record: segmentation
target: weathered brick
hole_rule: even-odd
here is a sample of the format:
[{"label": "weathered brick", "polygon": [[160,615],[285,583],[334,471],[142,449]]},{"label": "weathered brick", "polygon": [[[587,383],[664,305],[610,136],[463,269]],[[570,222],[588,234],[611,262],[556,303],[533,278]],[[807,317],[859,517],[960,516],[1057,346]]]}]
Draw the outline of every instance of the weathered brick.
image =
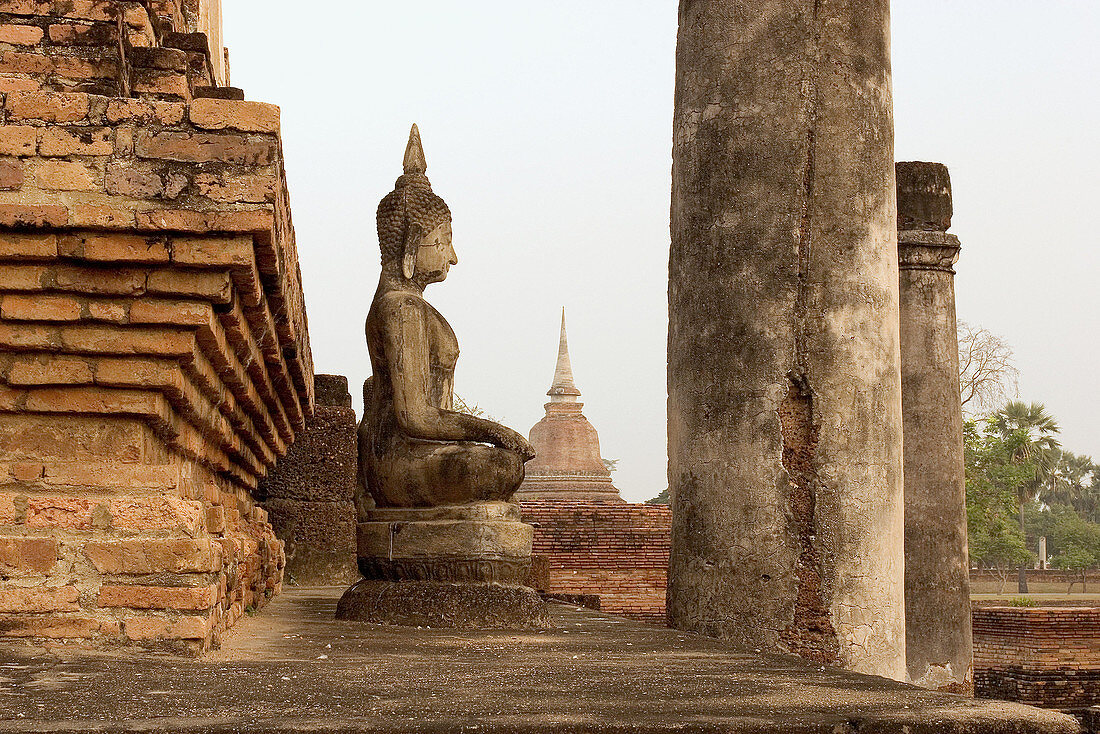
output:
[{"label": "weathered brick", "polygon": [[76,235],[61,238],[61,252],[72,252],[85,260],[111,262],[152,263],[161,263],[170,261],[166,241],[163,237],[134,235],[120,233],[116,234],[90,234]]},{"label": "weathered brick", "polygon": [[50,73],[54,68],[53,60],[48,56],[42,54],[12,51],[0,51],[0,67],[6,71],[12,73],[38,75]]},{"label": "weathered brick", "polygon": [[215,505],[206,509],[206,526],[209,533],[216,534],[220,534],[226,532],[226,519],[223,507]]},{"label": "weathered brick", "polygon": [[113,323],[124,323],[128,318],[128,304],[120,302],[102,301],[94,301],[89,303],[88,307],[89,317],[94,320],[107,321]]},{"label": "weathered brick", "polygon": [[147,299],[137,301],[131,305],[130,312],[131,323],[141,324],[205,325],[210,323],[212,316],[210,305],[204,302],[186,301],[168,301],[151,299]]},{"label": "weathered brick", "polygon": [[129,497],[110,500],[109,507],[112,527],[119,529],[136,530],[181,530],[187,532],[198,532],[203,526],[204,514],[201,502],[170,497],[148,497],[140,498]]},{"label": "weathered brick", "polygon": [[72,161],[50,160],[43,160],[36,163],[33,169],[38,186],[44,189],[60,191],[90,191],[98,188],[95,173],[87,168],[83,163]]},{"label": "weathered brick", "polygon": [[39,153],[44,156],[68,156],[75,155],[98,156],[110,155],[115,151],[110,127],[87,127],[67,128],[52,126],[44,129],[39,142]]},{"label": "weathered brick", "polygon": [[14,480],[18,482],[35,482],[41,479],[45,471],[44,465],[35,461],[17,461],[11,465],[11,475]]},{"label": "weathered brick", "polygon": [[21,188],[24,181],[24,177],[22,165],[20,161],[12,159],[0,159],[0,190],[17,190]]},{"label": "weathered brick", "polygon": [[78,611],[80,594],[76,586],[46,587],[42,586],[32,587],[0,587],[0,613],[34,613]]},{"label": "weathered brick", "polygon": [[190,87],[185,72],[147,68],[133,69],[131,81],[132,85],[132,91],[136,94],[156,95],[185,100],[190,98]]},{"label": "weathered brick", "polygon": [[88,59],[70,56],[52,56],[53,72],[58,75],[77,80],[101,80],[112,84],[116,83],[118,76],[118,69],[117,62],[111,58],[104,58]]},{"label": "weathered brick", "polygon": [[38,90],[42,86],[36,78],[12,74],[0,74],[0,93],[21,92],[26,92]]},{"label": "weathered brick", "polygon": [[51,571],[57,560],[58,542],[54,538],[34,537],[0,537],[0,574],[9,575],[45,574]]},{"label": "weathered brick", "polygon": [[15,501],[16,496],[9,493],[0,493],[0,526],[14,524],[19,514],[17,510]]},{"label": "weathered brick", "polygon": [[203,640],[209,635],[209,624],[205,618],[194,616],[183,616],[175,619],[170,618],[150,616],[134,616],[123,619],[123,632],[132,640],[153,640],[164,639]]},{"label": "weathered brick", "polygon": [[65,207],[54,205],[36,205],[0,204],[0,226],[15,227],[62,227],[69,223],[68,212]]},{"label": "weathered brick", "polygon": [[15,259],[53,259],[57,254],[57,236],[52,234],[29,234],[13,232],[0,232],[0,259],[6,260]]},{"label": "weathered brick", "polygon": [[5,24],[0,26],[0,43],[7,43],[17,45],[37,45],[42,39],[44,34],[40,27],[29,25]]},{"label": "weathered brick", "polygon": [[93,517],[99,504],[98,500],[80,497],[29,497],[27,505],[26,523],[28,527],[44,528],[89,529],[94,527]]},{"label": "weathered brick", "polygon": [[[8,375],[9,384],[20,386],[52,385],[63,384],[90,384],[93,376],[90,364],[83,358],[61,355],[18,356],[13,362]],[[37,470],[43,471],[40,465]],[[36,477],[42,476],[40,472]]]},{"label": "weathered brick", "polygon": [[68,210],[68,216],[69,224],[74,227],[121,229],[133,228],[135,220],[135,213],[131,210],[119,207],[80,205],[71,205]]},{"label": "weathered brick", "polygon": [[115,123],[124,121],[155,122],[170,126],[180,124],[184,118],[187,107],[184,103],[135,99],[111,99],[108,104],[106,112],[106,119],[110,122]]},{"label": "weathered brick", "polygon": [[39,132],[39,128],[33,126],[19,125],[5,125],[0,127],[0,155],[23,157],[34,156],[37,150],[37,143]]},{"label": "weathered brick", "polygon": [[230,128],[246,132],[277,133],[280,128],[280,111],[277,106],[260,102],[203,98],[194,100],[191,104],[189,114],[192,124],[204,129],[218,130]]},{"label": "weathered brick", "polygon": [[81,305],[78,300],[70,296],[60,295],[30,295],[8,294],[0,298],[0,316],[6,319],[15,320],[58,321],[78,321],[81,316]]},{"label": "weathered brick", "polygon": [[169,465],[154,465],[119,463],[97,463],[65,462],[50,465],[45,468],[44,482],[49,485],[68,486],[87,484],[88,477],[95,477],[95,485],[106,489],[110,488],[161,490],[165,491],[174,490],[179,486],[179,471],[177,467]]},{"label": "weathered brick", "polygon": [[251,138],[244,135],[171,132],[154,133],[147,131],[140,131],[135,141],[135,150],[140,157],[189,162],[207,162],[218,161],[253,166],[269,165],[276,160],[277,150],[274,140],[266,138]]},{"label": "weathered brick", "polygon": [[117,3],[113,0],[55,0],[52,4],[52,8],[44,13],[45,14],[90,21],[112,21],[116,19],[118,11]]},{"label": "weathered brick", "polygon": [[59,45],[84,46],[105,46],[117,43],[117,26],[105,24],[94,24],[56,23],[49,25],[48,34],[51,43]]},{"label": "weathered brick", "polygon": [[101,573],[120,575],[135,575],[166,572],[175,573],[211,573],[221,570],[221,548],[207,540],[153,539],[133,539],[135,540],[93,541],[85,545],[85,554],[94,567]]},{"label": "weathered brick", "polygon": [[130,57],[134,67],[167,71],[186,72],[187,68],[187,53],[181,50],[170,48],[159,47],[157,48],[146,48],[134,49]]},{"label": "weathered brick", "polygon": [[167,587],[128,585],[103,585],[100,590],[97,604],[101,607],[124,607],[136,609],[171,609],[197,611],[211,608],[217,601],[218,585],[213,585],[198,587]]},{"label": "weathered brick", "polygon": [[244,202],[254,203],[273,202],[275,198],[275,180],[272,176],[254,175],[232,175],[228,176],[203,173],[195,176],[195,186],[199,194],[212,200],[225,203]]},{"label": "weathered brick", "polygon": [[94,269],[78,266],[58,266],[53,271],[54,280],[58,288],[86,293],[109,295],[138,295],[144,291],[145,287],[146,274],[144,270],[130,268]]},{"label": "weathered brick", "polygon": [[270,232],[274,226],[274,217],[271,209],[255,209],[242,211],[222,211],[210,213],[210,227],[211,231],[232,232]]},{"label": "weathered brick", "polygon": [[[159,414],[161,396],[142,391],[92,387],[57,387],[35,390],[29,393],[25,401],[26,409],[31,411],[64,413],[69,412],[99,414],[134,414],[147,416]],[[85,338],[70,337],[65,340],[68,347],[81,351],[94,351],[96,346],[84,346]]]},{"label": "weathered brick", "polygon": [[255,263],[252,238],[248,237],[222,238],[215,237],[195,238],[180,237],[173,239],[172,256],[174,262],[184,265],[207,266],[214,265],[236,267],[251,267]]},{"label": "weathered brick", "polygon": [[37,119],[49,122],[72,122],[84,119],[89,111],[89,98],[87,94],[42,92],[13,92],[7,95],[5,106],[12,119]]},{"label": "weathered brick", "polygon": [[108,193],[135,198],[151,198],[161,196],[164,192],[164,182],[160,174],[114,165],[108,168],[106,176],[106,189]]},{"label": "weathered brick", "polygon": [[212,213],[190,210],[153,210],[136,213],[136,224],[139,229],[162,231],[211,232],[212,226],[210,221]]},{"label": "weathered brick", "polygon": [[39,616],[24,616],[9,618],[0,617],[0,636],[19,637],[39,637],[55,639],[78,639],[90,637],[101,630],[101,624],[97,619],[83,617]]}]

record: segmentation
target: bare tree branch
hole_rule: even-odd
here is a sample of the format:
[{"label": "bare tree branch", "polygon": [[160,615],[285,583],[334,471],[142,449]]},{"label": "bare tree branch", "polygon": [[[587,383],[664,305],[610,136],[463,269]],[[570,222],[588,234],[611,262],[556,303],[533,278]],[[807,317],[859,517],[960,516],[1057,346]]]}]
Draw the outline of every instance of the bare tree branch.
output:
[{"label": "bare tree branch", "polygon": [[1014,365],[1012,348],[1003,338],[983,328],[973,326],[961,320],[957,322],[960,364],[960,381],[961,401],[965,412],[969,415],[983,415],[996,410],[1008,400],[1016,396],[1018,391],[1018,372]]}]

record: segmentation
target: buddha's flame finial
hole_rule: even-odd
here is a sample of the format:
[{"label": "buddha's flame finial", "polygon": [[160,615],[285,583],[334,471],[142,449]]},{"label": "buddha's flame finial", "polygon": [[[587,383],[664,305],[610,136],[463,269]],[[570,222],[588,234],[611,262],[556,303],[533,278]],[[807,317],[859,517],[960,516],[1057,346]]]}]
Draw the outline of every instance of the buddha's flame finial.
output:
[{"label": "buddha's flame finial", "polygon": [[415,122],[411,128],[408,142],[403,161],[403,169],[405,174],[426,174],[426,160],[418,128]]}]

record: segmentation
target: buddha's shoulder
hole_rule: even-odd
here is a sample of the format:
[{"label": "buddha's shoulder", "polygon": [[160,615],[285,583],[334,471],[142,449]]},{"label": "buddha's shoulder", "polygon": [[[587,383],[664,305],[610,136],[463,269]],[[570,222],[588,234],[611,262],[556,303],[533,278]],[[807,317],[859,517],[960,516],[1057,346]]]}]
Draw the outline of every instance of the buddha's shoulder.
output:
[{"label": "buddha's shoulder", "polygon": [[390,291],[377,296],[370,311],[376,312],[379,316],[387,317],[394,316],[407,316],[430,313],[433,309],[423,298],[415,294],[399,291]]}]

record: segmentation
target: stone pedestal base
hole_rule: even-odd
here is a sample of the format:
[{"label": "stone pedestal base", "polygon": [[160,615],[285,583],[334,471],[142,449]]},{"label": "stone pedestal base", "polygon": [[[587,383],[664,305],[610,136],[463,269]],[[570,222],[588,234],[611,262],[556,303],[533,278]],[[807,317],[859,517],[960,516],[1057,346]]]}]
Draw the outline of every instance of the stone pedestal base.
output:
[{"label": "stone pedestal base", "polygon": [[530,569],[533,527],[520,521],[520,511],[517,505],[503,502],[485,502],[466,505],[418,509],[381,508],[370,511],[367,521],[357,525],[358,567],[364,578],[345,593],[337,610],[337,618],[379,623],[456,628],[517,628],[546,627],[547,619],[544,604],[533,590],[523,585]]},{"label": "stone pedestal base", "polygon": [[532,588],[513,584],[481,583],[458,583],[427,581],[382,581],[362,579],[345,592],[337,606],[336,619],[386,624],[464,629],[524,629],[549,627],[549,620],[545,604]]}]

